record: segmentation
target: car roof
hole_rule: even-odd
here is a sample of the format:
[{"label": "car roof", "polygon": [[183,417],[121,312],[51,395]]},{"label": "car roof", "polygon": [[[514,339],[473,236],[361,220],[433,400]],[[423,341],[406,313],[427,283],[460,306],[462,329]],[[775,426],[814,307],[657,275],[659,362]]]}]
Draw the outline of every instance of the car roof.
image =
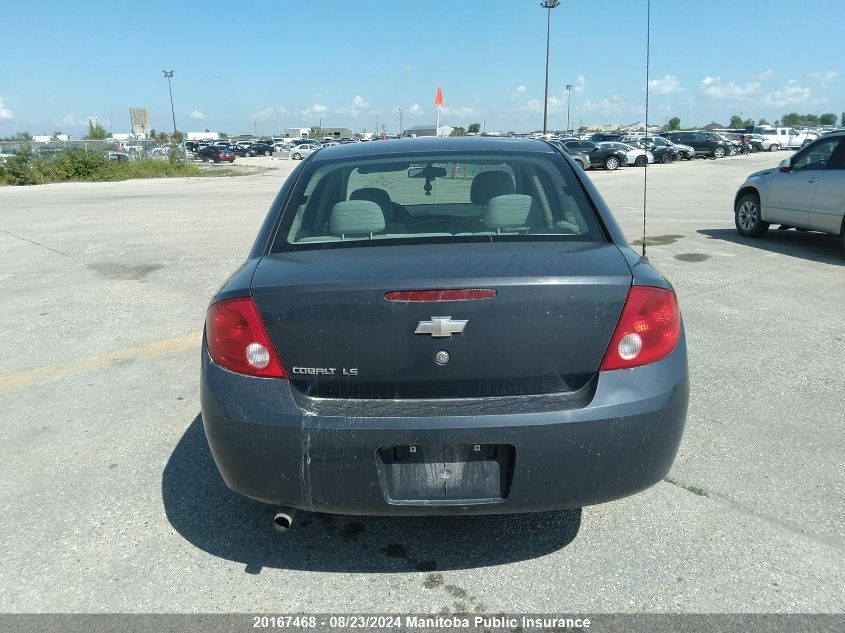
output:
[{"label": "car roof", "polygon": [[375,143],[353,143],[327,147],[315,154],[311,160],[318,161],[348,158],[363,158],[412,153],[436,153],[441,151],[456,152],[500,151],[505,152],[526,152],[556,154],[555,149],[543,140],[505,137],[488,137],[468,136],[466,137],[420,137],[416,138],[383,140]]}]

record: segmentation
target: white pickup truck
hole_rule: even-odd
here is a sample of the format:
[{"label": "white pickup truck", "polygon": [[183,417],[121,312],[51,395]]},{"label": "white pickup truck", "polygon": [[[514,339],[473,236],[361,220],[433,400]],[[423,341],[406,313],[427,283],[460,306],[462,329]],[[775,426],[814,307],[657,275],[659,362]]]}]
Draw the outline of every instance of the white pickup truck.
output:
[{"label": "white pickup truck", "polygon": [[772,151],[776,151],[780,149],[797,149],[809,142],[818,138],[818,134],[807,132],[799,132],[793,128],[781,127],[776,128],[772,127],[756,126],[750,129],[746,129],[746,133],[760,135],[763,139],[762,145],[764,150]]}]

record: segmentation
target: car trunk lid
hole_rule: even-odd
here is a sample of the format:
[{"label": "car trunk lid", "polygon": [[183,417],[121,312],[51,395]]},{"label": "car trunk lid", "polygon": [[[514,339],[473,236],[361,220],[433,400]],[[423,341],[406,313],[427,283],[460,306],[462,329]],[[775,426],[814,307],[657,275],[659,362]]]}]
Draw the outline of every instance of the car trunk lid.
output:
[{"label": "car trunk lid", "polygon": [[[609,243],[533,242],[462,243],[318,249],[265,256],[255,270],[251,292],[294,386],[311,397],[360,398],[456,398],[570,392],[583,388],[597,372],[631,286],[631,271],[617,247]],[[403,291],[472,289],[483,291],[469,300],[407,301]]]}]

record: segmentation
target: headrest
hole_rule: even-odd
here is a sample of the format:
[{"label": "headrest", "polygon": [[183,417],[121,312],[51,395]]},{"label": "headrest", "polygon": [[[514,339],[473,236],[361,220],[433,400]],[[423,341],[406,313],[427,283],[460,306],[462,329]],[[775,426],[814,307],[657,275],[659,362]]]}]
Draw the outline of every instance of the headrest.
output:
[{"label": "headrest", "polygon": [[495,229],[516,228],[526,226],[528,217],[533,200],[531,196],[520,194],[499,195],[490,199],[483,213],[483,220],[486,226]]},{"label": "headrest", "polygon": [[367,187],[354,190],[349,197],[350,200],[366,200],[377,203],[382,211],[386,220],[390,220],[393,215],[393,206],[389,194],[383,189],[372,187]]},{"label": "headrest", "polygon": [[510,174],[504,171],[498,170],[481,172],[473,178],[470,194],[471,203],[478,205],[485,205],[494,197],[507,194],[513,194],[515,190],[514,182]]},{"label": "headrest", "polygon": [[330,217],[329,226],[330,232],[335,235],[365,235],[379,232],[385,229],[385,217],[377,203],[367,200],[351,200],[337,203],[333,206]]}]

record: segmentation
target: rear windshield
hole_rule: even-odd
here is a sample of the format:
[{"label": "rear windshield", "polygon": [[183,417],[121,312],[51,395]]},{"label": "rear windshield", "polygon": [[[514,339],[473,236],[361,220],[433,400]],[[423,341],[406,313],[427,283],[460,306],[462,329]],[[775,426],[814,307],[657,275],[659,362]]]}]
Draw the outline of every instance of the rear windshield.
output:
[{"label": "rear windshield", "polygon": [[375,160],[321,162],[304,172],[291,196],[273,247],[274,252],[304,249],[373,246],[380,244],[462,241],[562,240],[600,242],[605,241],[594,212],[572,170],[562,157],[536,154],[475,154],[468,156],[396,156]]}]

